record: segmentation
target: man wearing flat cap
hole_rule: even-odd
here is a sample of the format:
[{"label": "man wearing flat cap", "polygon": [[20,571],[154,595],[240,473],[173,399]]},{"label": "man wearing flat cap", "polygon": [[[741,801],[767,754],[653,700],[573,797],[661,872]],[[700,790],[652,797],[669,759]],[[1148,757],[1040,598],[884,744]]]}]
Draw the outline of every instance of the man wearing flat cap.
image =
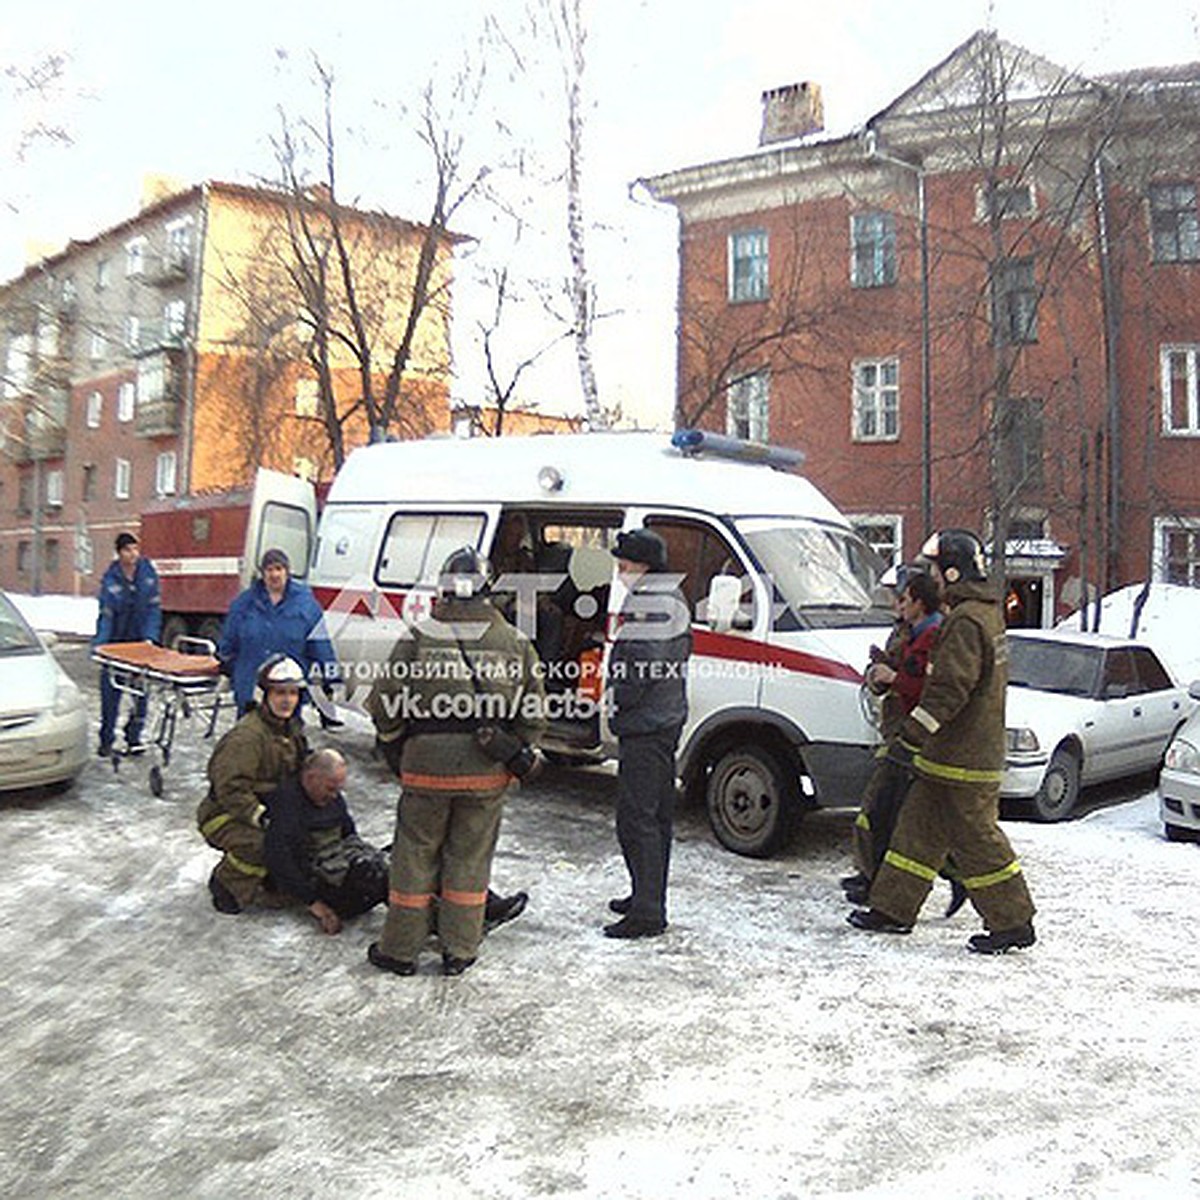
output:
[{"label": "man wearing flat cap", "polygon": [[[239,715],[247,711],[253,699],[258,669],[271,654],[283,653],[301,665],[310,684],[324,680],[329,687],[337,677],[336,659],[325,630],[323,612],[308,586],[291,576],[289,558],[282,549],[271,548],[260,559],[260,577],[234,599],[225,618],[217,653],[223,671],[230,675]],[[322,710],[333,707],[313,698]]]},{"label": "man wearing flat cap", "polygon": [[608,904],[621,919],[603,929],[607,937],[625,939],[657,936],[667,928],[666,901],[676,784],[675,753],[687,714],[686,667],[691,648],[689,607],[668,569],[666,545],[657,533],[644,528],[619,533],[613,552],[617,560],[618,582],[626,588],[609,662],[608,692],[613,704],[609,725],[619,740],[616,833],[631,880],[630,894]]}]

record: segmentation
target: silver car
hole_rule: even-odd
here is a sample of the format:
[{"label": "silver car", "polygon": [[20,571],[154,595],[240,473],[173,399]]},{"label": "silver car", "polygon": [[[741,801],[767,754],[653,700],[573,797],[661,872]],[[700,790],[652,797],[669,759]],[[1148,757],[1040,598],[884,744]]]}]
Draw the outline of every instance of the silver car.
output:
[{"label": "silver car", "polygon": [[[1167,749],[1159,782],[1160,811],[1167,839],[1175,841],[1200,841],[1200,710],[1196,711],[1176,735]],[[1195,700],[1200,701],[1200,681],[1192,683],[1188,694]]]},{"label": "silver car", "polygon": [[71,783],[81,770],[87,757],[87,711],[79,687],[68,677],[46,645],[4,593],[0,591],[0,791]]}]

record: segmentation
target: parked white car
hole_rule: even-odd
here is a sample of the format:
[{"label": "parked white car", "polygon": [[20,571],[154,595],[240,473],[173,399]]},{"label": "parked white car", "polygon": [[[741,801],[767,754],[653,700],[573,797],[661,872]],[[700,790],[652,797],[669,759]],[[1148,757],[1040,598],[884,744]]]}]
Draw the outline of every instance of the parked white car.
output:
[{"label": "parked white car", "polygon": [[79,687],[67,676],[47,646],[4,593],[0,591],[0,791],[69,783],[78,775],[87,757],[87,709]]},{"label": "parked white car", "polygon": [[1009,631],[1009,684],[1006,701],[1007,758],[1001,798],[1031,801],[1037,817],[1045,822],[1065,819],[1075,806],[1081,786],[1149,771],[1160,767],[1168,744],[1197,705],[1186,689],[1176,684],[1152,648],[1135,641],[1094,633],[1058,629]]},{"label": "parked white car", "polygon": [[[1176,735],[1167,749],[1159,783],[1160,810],[1166,836],[1171,841],[1200,841],[1200,709],[1197,709]],[[1189,697],[1200,702],[1200,680],[1189,687]]]}]

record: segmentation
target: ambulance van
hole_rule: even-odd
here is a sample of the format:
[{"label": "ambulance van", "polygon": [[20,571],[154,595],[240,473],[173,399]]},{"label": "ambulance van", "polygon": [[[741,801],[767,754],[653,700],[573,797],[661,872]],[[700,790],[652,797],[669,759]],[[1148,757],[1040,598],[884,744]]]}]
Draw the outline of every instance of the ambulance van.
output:
[{"label": "ambulance van", "polygon": [[[385,663],[403,624],[428,606],[441,564],[456,547],[471,546],[488,556],[497,585],[493,599],[533,636],[544,670],[551,724],[543,748],[557,762],[596,762],[616,752],[603,705],[604,662],[620,600],[611,551],[619,532],[645,526],[661,535],[691,611],[694,654],[689,667],[689,717],[680,743],[678,771],[689,794],[704,798],[716,837],[733,852],[764,857],[780,846],[805,808],[856,804],[877,740],[874,712],[861,687],[871,644],[883,642],[892,617],[876,584],[881,564],[830,501],[794,470],[799,454],[687,430],[677,434],[607,433],[385,443],[353,451],[331,486],[316,530],[309,575],[342,662],[348,698],[360,704],[380,663]],[[316,517],[301,481],[275,475],[276,498],[257,497],[262,518],[246,544],[252,562],[271,544],[276,522],[293,540],[299,527]]]}]

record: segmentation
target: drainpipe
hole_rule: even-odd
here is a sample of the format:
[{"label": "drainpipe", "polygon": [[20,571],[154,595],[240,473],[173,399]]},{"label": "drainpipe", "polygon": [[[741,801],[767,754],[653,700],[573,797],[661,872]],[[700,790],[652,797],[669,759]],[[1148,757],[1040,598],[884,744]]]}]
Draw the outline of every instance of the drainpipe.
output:
[{"label": "drainpipe", "polygon": [[1097,154],[1093,166],[1096,201],[1101,282],[1101,299],[1104,329],[1106,386],[1106,419],[1108,443],[1108,473],[1106,503],[1108,514],[1108,542],[1101,581],[1102,589],[1107,587],[1114,581],[1113,565],[1121,549],[1120,492],[1121,472],[1120,393],[1117,358],[1119,327],[1118,305],[1114,286],[1108,226],[1106,187],[1101,156]]}]

